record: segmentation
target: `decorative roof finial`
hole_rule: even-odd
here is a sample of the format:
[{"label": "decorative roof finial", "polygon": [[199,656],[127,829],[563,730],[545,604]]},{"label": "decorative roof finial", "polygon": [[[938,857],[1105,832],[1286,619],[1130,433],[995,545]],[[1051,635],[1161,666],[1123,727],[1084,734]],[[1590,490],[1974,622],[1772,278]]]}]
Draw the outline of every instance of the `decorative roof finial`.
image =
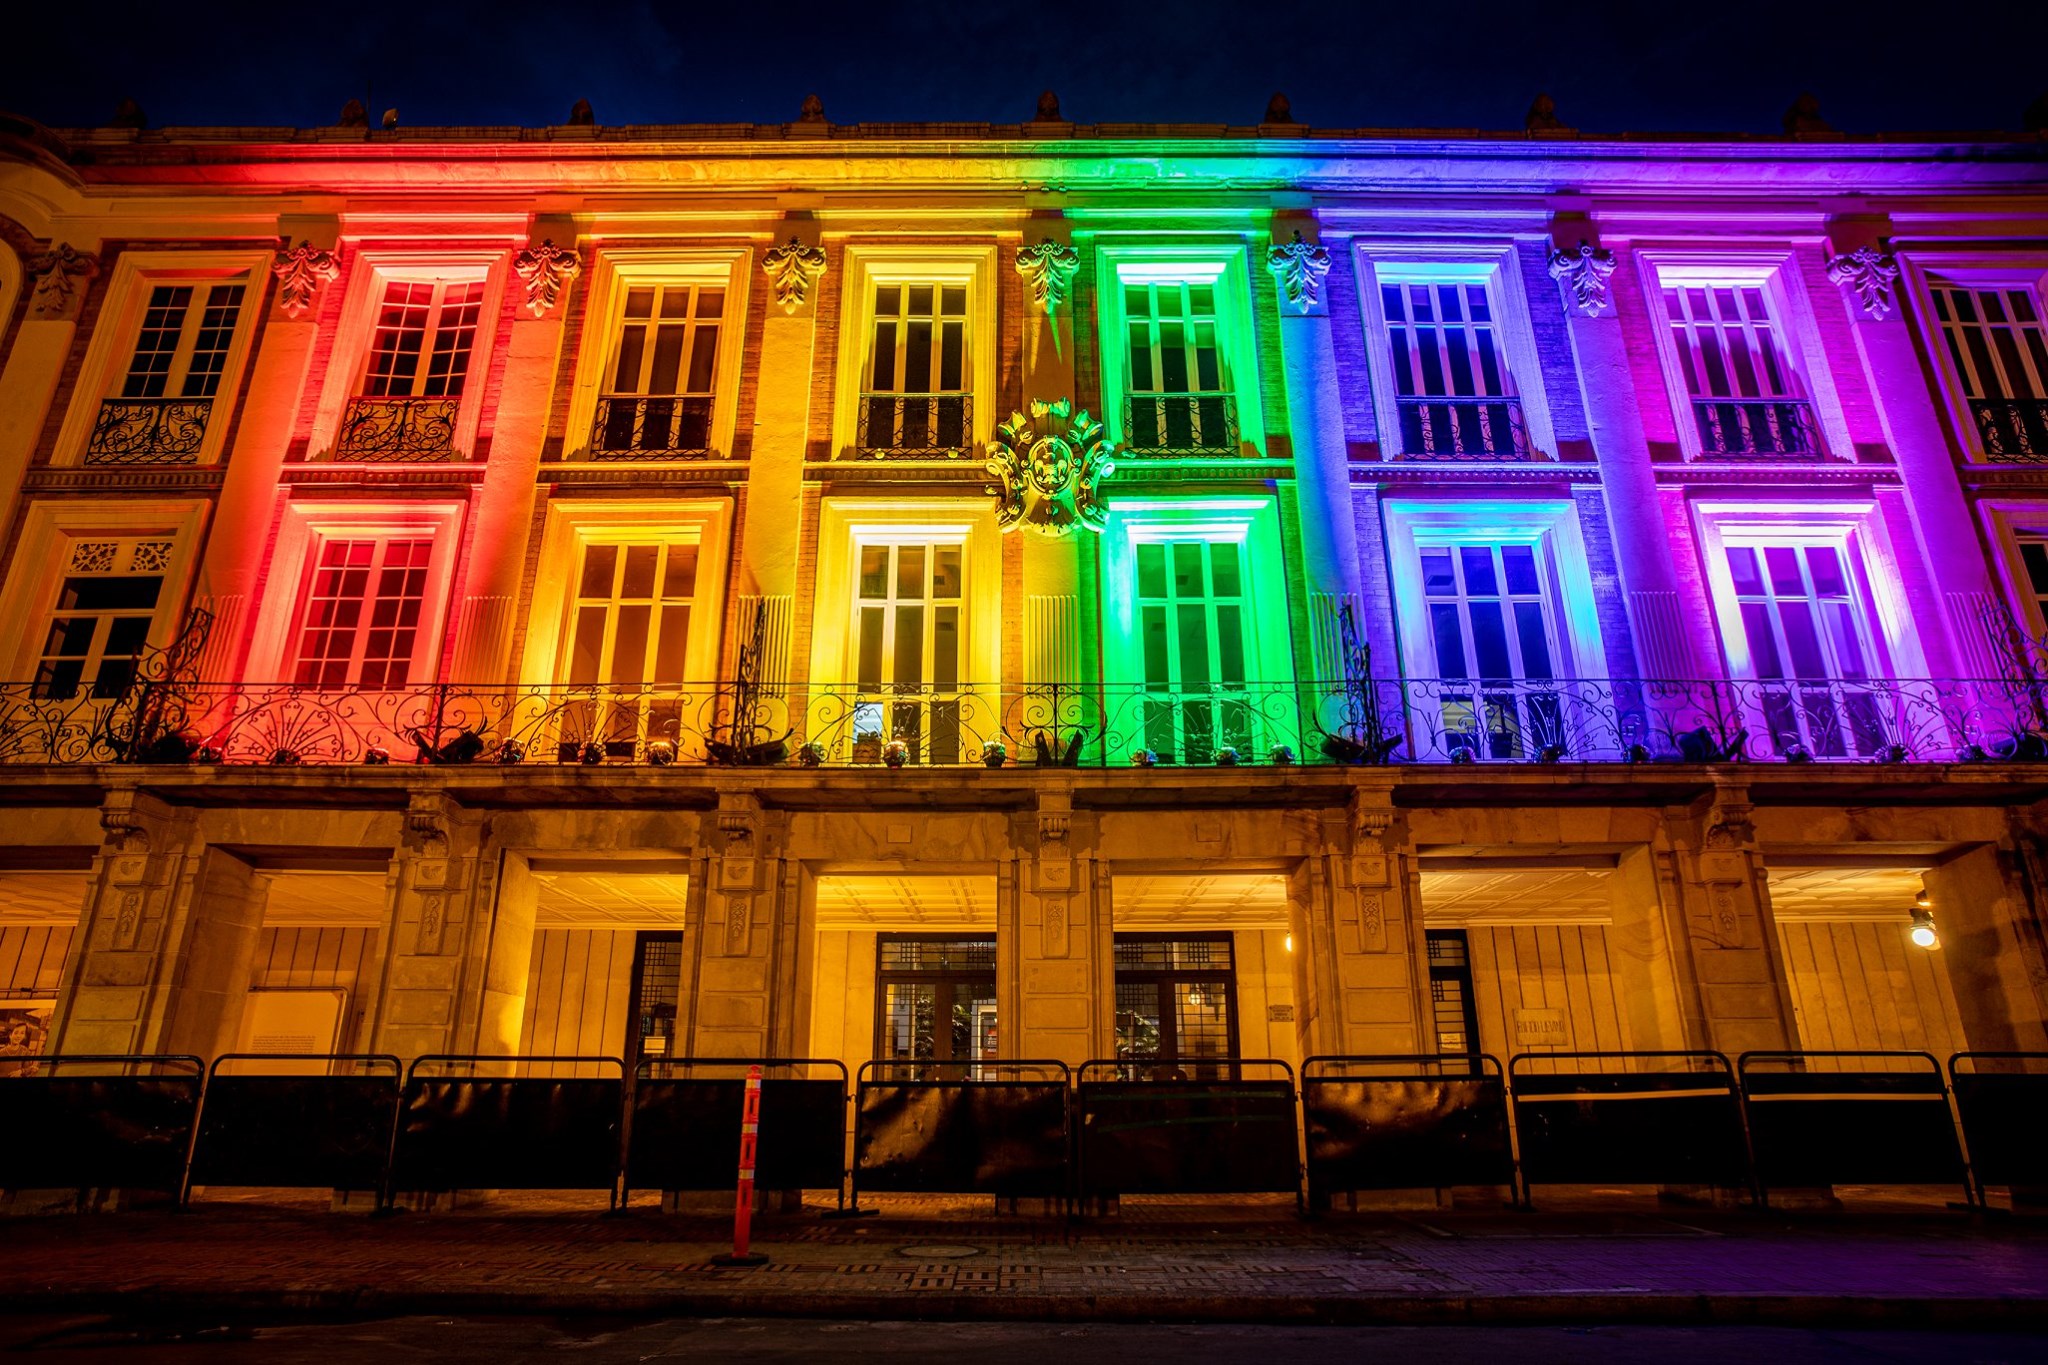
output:
[{"label": "decorative roof finial", "polygon": [[1784,133],[1788,136],[1816,133],[1832,133],[1837,131],[1821,117],[1819,99],[1809,91],[1799,95],[1785,113],[1782,124]]},{"label": "decorative roof finial", "polygon": [[578,99],[572,106],[568,118],[568,125],[573,126],[595,126],[594,112],[591,103],[586,99]]},{"label": "decorative roof finial", "polygon": [[1038,98],[1033,122],[1064,122],[1058,97],[1054,91],[1049,89],[1042,92]]},{"label": "decorative roof finial", "polygon": [[118,128],[127,128],[140,131],[147,128],[148,122],[146,115],[137,101],[131,98],[124,98],[118,104],[108,126]]},{"label": "decorative roof finial", "polygon": [[399,125],[399,114],[396,107],[391,107],[384,111],[381,121],[382,129],[387,130],[396,129]]},{"label": "decorative roof finial", "polygon": [[368,117],[366,108],[361,100],[350,98],[342,107],[336,126],[344,128],[368,128]]},{"label": "decorative roof finial", "polygon": [[1270,99],[1263,118],[1264,124],[1291,124],[1295,122],[1291,112],[1291,102],[1285,94],[1276,92]]},{"label": "decorative roof finial", "polygon": [[1557,117],[1555,100],[1546,93],[1537,93],[1525,116],[1525,130],[1531,132],[1564,129],[1563,121]]},{"label": "decorative roof finial", "polygon": [[809,94],[804,98],[800,107],[799,122],[806,123],[823,123],[827,121],[821,98],[815,94]]}]

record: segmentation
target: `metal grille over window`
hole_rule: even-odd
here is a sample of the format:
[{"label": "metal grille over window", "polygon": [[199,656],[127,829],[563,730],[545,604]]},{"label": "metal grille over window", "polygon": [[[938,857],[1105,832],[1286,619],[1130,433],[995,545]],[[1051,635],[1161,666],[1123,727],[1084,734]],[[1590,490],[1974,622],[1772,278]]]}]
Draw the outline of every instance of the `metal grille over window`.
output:
[{"label": "metal grille over window", "polygon": [[632,1065],[647,1058],[664,1058],[674,1056],[682,958],[682,935],[678,932],[639,932],[636,937],[636,958],[632,982],[634,1031],[630,1044]]},{"label": "metal grille over window", "polygon": [[967,289],[965,285],[889,284],[877,286],[874,300],[868,383],[861,397],[856,444],[861,454],[872,456],[958,457],[971,440],[971,396],[967,387]]},{"label": "metal grille over window", "polygon": [[1125,450],[1138,455],[1235,455],[1240,449],[1234,402],[1227,388],[1219,342],[1215,289],[1213,282],[1166,282],[1128,283],[1124,287],[1124,311],[1128,340],[1128,370],[1124,417]]},{"label": "metal grille over window", "polygon": [[92,698],[109,699],[121,696],[134,678],[137,660],[146,645],[164,586],[164,568],[168,556],[162,541],[74,541],[45,632],[32,692],[37,698],[60,700],[76,697],[83,691]]},{"label": "metal grille over window", "polygon": [[338,460],[409,461],[446,459],[451,455],[465,381],[480,318],[485,282],[391,282],[386,285],[360,393],[348,402],[334,454]]},{"label": "metal grille over window", "polygon": [[883,935],[877,939],[877,988],[876,1059],[887,1062],[973,1063],[994,1060],[998,1054],[995,973],[996,944],[992,938],[965,939]]},{"label": "metal grille over window", "polygon": [[1670,333],[1691,402],[1701,455],[1710,458],[1813,458],[1824,454],[1810,403],[1802,397],[1782,351],[1781,340],[1763,288],[1757,285],[1688,285],[1663,291]]},{"label": "metal grille over window", "polygon": [[1531,453],[1520,403],[1512,388],[1488,290],[1483,284],[1390,283],[1381,287],[1399,414],[1403,457],[1433,459],[1527,459]]},{"label": "metal grille over window", "polygon": [[612,460],[701,457],[710,453],[716,365],[725,291],[718,286],[670,285],[628,289],[609,389],[599,398],[588,453],[591,459]]},{"label": "metal grille over window", "polygon": [[1234,1004],[1235,988],[1232,940],[1228,935],[1196,936],[1118,934],[1114,943],[1117,1056],[1139,1072],[1177,1079],[1224,1079],[1224,1060],[1237,1055],[1238,1026]]},{"label": "metal grille over window", "polygon": [[89,465],[189,464],[196,461],[204,440],[212,405],[221,383],[244,295],[243,284],[163,285],[153,287],[120,395],[103,400],[84,456]]},{"label": "metal grille over window", "polygon": [[2048,461],[2048,338],[2037,297],[2028,287],[1974,289],[1938,287],[1933,290],[1935,315],[1964,389],[1969,410],[1985,459],[1997,462],[2033,463]]}]

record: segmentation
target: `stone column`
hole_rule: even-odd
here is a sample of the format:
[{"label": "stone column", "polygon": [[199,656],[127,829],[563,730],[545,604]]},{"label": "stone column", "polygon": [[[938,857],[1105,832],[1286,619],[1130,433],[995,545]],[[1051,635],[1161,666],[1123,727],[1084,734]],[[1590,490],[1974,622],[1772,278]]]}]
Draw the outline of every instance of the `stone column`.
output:
[{"label": "stone column", "polygon": [[1921,556],[1938,594],[1943,631],[1923,631],[1928,668],[1936,676],[1983,678],[2001,676],[1984,615],[1997,604],[1984,548],[1965,498],[1948,435],[1929,390],[1927,368],[1904,317],[1896,285],[1900,267],[1882,245],[1888,221],[1839,216],[1828,221],[1829,277],[1839,287],[1886,442],[1902,478]]},{"label": "stone column", "polygon": [[2039,811],[2009,811],[2016,847],[2012,851],[1984,844],[1928,870],[1924,877],[1939,938],[1938,953],[1948,973],[1969,1049],[1990,1051],[2048,1051],[2048,924],[2038,906],[2029,906],[2025,885],[2048,874]]},{"label": "stone column", "polygon": [[1714,792],[1691,809],[1668,811],[1659,853],[1659,891],[1670,925],[1685,1041],[1677,1046],[1720,1050],[1732,1059],[1745,1050],[1781,1050],[1798,1046],[1783,955],[1769,907],[1766,873],[1756,844],[1747,787],[1718,783]]},{"label": "stone column", "polygon": [[1359,601],[1359,565],[1355,518],[1331,321],[1323,282],[1331,266],[1328,251],[1320,242],[1317,222],[1308,215],[1276,216],[1266,265],[1276,278],[1285,387],[1301,528],[1303,573],[1317,632],[1325,632],[1334,651],[1337,613],[1343,603]]},{"label": "stone column", "polygon": [[237,681],[245,667],[248,623],[265,566],[280,491],[279,478],[303,396],[326,302],[339,272],[333,249],[339,232],[337,219],[284,219],[279,224],[286,246],[279,251],[271,271],[277,282],[262,333],[262,345],[251,361],[247,393],[240,410],[234,445],[224,455],[223,481],[196,581],[193,602],[214,614],[213,634],[201,666],[208,682]]},{"label": "stone column", "polygon": [[453,653],[447,665],[449,680],[464,683],[497,681],[507,677],[514,622],[537,491],[537,480],[551,401],[557,389],[567,292],[582,269],[574,244],[574,226],[567,219],[536,219],[530,246],[513,256],[516,313],[506,341],[506,360],[491,429],[489,454],[474,505],[475,522],[467,562],[459,578],[453,613]]},{"label": "stone column", "polygon": [[1682,612],[1680,593],[1622,326],[1612,306],[1609,278],[1616,266],[1612,254],[1581,234],[1591,230],[1588,220],[1561,216],[1554,226],[1558,241],[1550,256],[1550,274],[1559,282],[1578,382],[1598,465],[1609,525],[1643,677],[1686,680],[1700,675]]},{"label": "stone column", "polygon": [[1012,822],[1012,855],[1005,861],[1004,918],[999,930],[999,1050],[1004,1057],[1060,1060],[1073,1067],[1107,1052],[1105,1022],[1113,1017],[1113,985],[1108,948],[1108,879],[1106,868],[1080,846],[1093,843],[1072,812],[1070,788],[1042,790],[1035,814],[1015,817]]},{"label": "stone column", "polygon": [[1391,801],[1391,787],[1361,787],[1354,792],[1347,815],[1324,820],[1319,853],[1305,860],[1289,879],[1290,931],[1294,934],[1301,1054],[1409,1054],[1436,1051],[1421,1010],[1427,983],[1417,975],[1422,931],[1405,825]]},{"label": "stone column", "polygon": [[[777,1043],[794,1044],[788,1027],[776,1029],[773,993],[778,975],[786,977],[794,989],[794,974],[781,970],[784,954],[795,955],[796,907],[784,905],[786,893],[799,889],[785,876],[788,829],[787,817],[764,810],[751,792],[722,792],[707,873],[708,884],[693,955],[685,1055],[754,1058],[773,1054]],[[793,1022],[797,1012],[785,1006],[783,1016]]]},{"label": "stone column", "polygon": [[390,864],[391,901],[379,938],[384,947],[384,970],[377,999],[368,1016],[369,1050],[396,1054],[405,1062],[426,1053],[516,1051],[532,930],[531,900],[515,894],[506,901],[506,923],[498,924],[498,853],[488,846],[488,823],[482,813],[465,809],[442,789],[422,789],[410,794],[403,843]]},{"label": "stone column", "polygon": [[54,242],[50,251],[23,260],[30,292],[25,318],[17,329],[0,376],[0,528],[12,527],[15,507],[27,469],[48,418],[65,363],[70,356],[83,297],[92,279],[98,274],[97,240],[80,245]]}]

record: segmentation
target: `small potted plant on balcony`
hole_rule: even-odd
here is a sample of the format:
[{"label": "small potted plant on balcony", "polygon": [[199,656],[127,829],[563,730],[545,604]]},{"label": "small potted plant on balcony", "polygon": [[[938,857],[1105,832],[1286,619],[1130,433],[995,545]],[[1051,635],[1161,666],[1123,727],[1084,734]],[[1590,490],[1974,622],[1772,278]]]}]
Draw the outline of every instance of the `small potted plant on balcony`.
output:
[{"label": "small potted plant on balcony", "polygon": [[1006,745],[1000,740],[989,740],[983,744],[981,753],[982,761],[986,767],[994,769],[1003,767],[1007,761],[1008,754]]},{"label": "small potted plant on balcony", "polygon": [[822,765],[826,756],[825,746],[817,741],[810,741],[803,744],[798,751],[798,760],[801,765],[807,767],[817,767]]},{"label": "small potted plant on balcony", "polygon": [[1130,762],[1132,766],[1149,768],[1158,765],[1157,753],[1148,748],[1142,748],[1131,751]]},{"label": "small potted plant on balcony", "polygon": [[1214,755],[1214,761],[1217,766],[1238,766],[1240,762],[1240,756],[1235,747],[1227,745],[1218,748]]},{"label": "small potted plant on balcony", "polygon": [[900,739],[892,739],[882,750],[883,764],[892,769],[902,768],[909,761],[910,749],[908,743]]},{"label": "small potted plant on balcony", "polygon": [[1275,744],[1269,751],[1269,761],[1276,766],[1289,766],[1295,764],[1297,760],[1294,750],[1286,744]]}]

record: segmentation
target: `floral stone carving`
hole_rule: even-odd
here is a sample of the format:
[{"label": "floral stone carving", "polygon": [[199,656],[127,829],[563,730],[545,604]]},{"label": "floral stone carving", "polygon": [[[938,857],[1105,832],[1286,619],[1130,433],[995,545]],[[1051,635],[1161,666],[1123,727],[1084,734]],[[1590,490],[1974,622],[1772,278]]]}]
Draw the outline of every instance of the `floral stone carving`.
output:
[{"label": "floral stone carving", "polygon": [[81,296],[81,285],[98,275],[99,263],[94,253],[78,251],[68,243],[58,243],[52,250],[38,254],[26,261],[26,274],[35,280],[29,310],[30,318],[45,320],[62,320],[72,316]]},{"label": "floral stone carving", "polygon": [[1597,318],[1611,305],[1609,278],[1617,266],[1611,252],[1582,240],[1572,253],[1553,247],[1548,260],[1548,274],[1561,283],[1570,296],[1570,306],[1586,317]]},{"label": "floral stone carving", "polygon": [[763,265],[772,282],[776,302],[788,313],[793,313],[807,301],[811,287],[825,273],[826,255],[821,247],[805,245],[799,237],[793,235],[785,245],[770,248],[763,256]]},{"label": "floral stone carving", "polygon": [[513,266],[525,284],[525,307],[535,317],[542,316],[556,305],[566,284],[580,275],[581,265],[579,256],[574,250],[556,247],[550,238],[540,245],[523,250],[514,257]]},{"label": "floral stone carving", "polygon": [[338,277],[339,269],[333,251],[316,247],[303,239],[298,246],[280,250],[271,266],[272,272],[279,282],[278,305],[288,318],[296,319],[310,307],[320,288]]},{"label": "floral stone carving", "polygon": [[1080,260],[1078,251],[1071,246],[1045,239],[1037,244],[1020,247],[1015,267],[1029,287],[1033,306],[1051,316],[1066,299]]},{"label": "floral stone carving", "polygon": [[1321,286],[1331,267],[1331,258],[1327,249],[1320,244],[1305,241],[1300,230],[1294,230],[1291,242],[1273,244],[1268,253],[1268,267],[1278,280],[1287,303],[1303,314],[1309,313],[1319,301]]},{"label": "floral stone carving", "polygon": [[1865,245],[1850,253],[1835,257],[1827,263],[1827,276],[1831,283],[1852,287],[1865,311],[1874,320],[1883,321],[1894,308],[1893,286],[1901,271],[1893,256]]},{"label": "floral stone carving", "polygon": [[1027,525],[1049,536],[1061,537],[1080,527],[1099,533],[1105,528],[1106,510],[1100,501],[1099,484],[1114,472],[1113,451],[1103,437],[1103,426],[1083,410],[1076,412],[1067,399],[1050,402],[1032,400],[1029,415],[1014,411],[1008,421],[996,426],[996,439],[990,442],[985,470],[1001,484],[984,490],[997,499],[999,521],[1004,532]]}]

